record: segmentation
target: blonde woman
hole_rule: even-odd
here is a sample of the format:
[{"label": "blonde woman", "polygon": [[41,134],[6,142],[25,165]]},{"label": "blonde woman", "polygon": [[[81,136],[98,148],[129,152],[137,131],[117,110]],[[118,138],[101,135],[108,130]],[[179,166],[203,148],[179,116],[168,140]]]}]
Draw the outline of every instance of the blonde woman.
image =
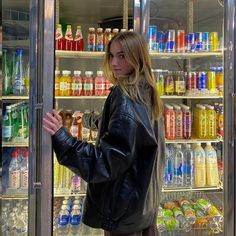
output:
[{"label": "blonde woman", "polygon": [[[104,236],[157,236],[156,219],[160,196],[164,166],[164,136],[162,114],[162,105],[151,70],[151,63],[146,44],[143,37],[133,32],[125,32],[117,35],[109,42],[104,62],[104,73],[114,85],[105,103],[100,121],[96,122],[99,132],[96,145],[73,138],[62,126],[62,120],[57,111],[47,112],[43,121],[44,128],[52,137],[52,144],[60,164],[67,167],[80,176],[88,183],[87,192],[83,212],[83,223],[91,227],[104,229]],[[94,128],[94,122],[83,116],[83,124]]]}]

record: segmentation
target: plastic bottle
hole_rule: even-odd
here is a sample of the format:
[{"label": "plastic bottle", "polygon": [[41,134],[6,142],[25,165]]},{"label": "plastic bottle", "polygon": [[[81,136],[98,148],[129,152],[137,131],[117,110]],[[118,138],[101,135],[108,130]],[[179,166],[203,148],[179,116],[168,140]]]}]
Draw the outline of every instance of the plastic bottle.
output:
[{"label": "plastic bottle", "polygon": [[94,81],[92,80],[94,80],[92,76],[93,76],[93,72],[91,71],[85,71],[85,77],[83,79],[83,90],[84,96],[92,96],[94,91],[93,90],[93,85]]},{"label": "plastic bottle", "polygon": [[183,71],[179,71],[176,73],[175,82],[175,94],[179,96],[181,96],[185,94],[186,92],[186,85]]},{"label": "plastic bottle", "polygon": [[96,44],[96,39],[95,28],[91,27],[90,26],[88,33],[87,43],[88,47],[88,51],[95,51],[96,47],[95,48]]},{"label": "plastic bottle", "polygon": [[28,136],[28,131],[27,133],[28,129],[27,124],[28,123],[27,118],[25,114],[25,107],[22,103],[18,109],[19,110],[18,115],[18,128],[17,137],[16,137],[18,141],[18,142],[22,142],[23,143]]},{"label": "plastic bottle", "polygon": [[183,213],[179,207],[175,207],[173,210],[174,215],[175,217],[179,222],[179,224],[180,228],[186,232],[189,232],[191,230],[191,226],[185,218],[183,214]]},{"label": "plastic bottle", "polygon": [[165,157],[166,157],[165,161],[165,165],[164,182],[164,186],[168,188],[172,187],[173,185],[173,179],[174,165],[173,167],[174,162],[172,149],[173,145],[166,145],[166,152]]},{"label": "plastic bottle", "polygon": [[153,70],[153,73],[156,81],[157,89],[160,95],[161,96],[165,94],[164,85],[164,71],[162,70],[156,69],[158,70]]},{"label": "plastic bottle", "polygon": [[183,138],[186,139],[190,139],[192,136],[192,114],[190,110],[190,107],[188,106],[182,105],[184,106],[180,106],[182,107],[183,121]]},{"label": "plastic bottle", "polygon": [[29,63],[27,63],[26,72],[25,86],[26,88],[26,95],[29,95],[30,89],[30,67]]},{"label": "plastic bottle", "polygon": [[55,70],[55,96],[60,96],[60,71],[59,70]]},{"label": "plastic bottle", "polygon": [[203,106],[199,104],[197,104],[195,109],[194,112],[194,135],[198,138],[202,139],[206,139],[207,137],[207,117],[206,110],[205,106]]},{"label": "plastic bottle", "polygon": [[224,136],[224,111],[223,104],[219,104],[219,111],[218,126],[218,135],[223,138]]},{"label": "plastic bottle", "polygon": [[70,78],[71,72],[67,70],[63,70],[62,72],[62,76],[60,80],[60,96],[69,96],[71,85],[72,84],[68,84],[71,82],[71,76]]},{"label": "plastic bottle", "polygon": [[66,50],[66,44],[64,36],[63,38],[62,28],[61,24],[57,24],[56,33],[56,38],[55,36],[56,44],[56,50]]},{"label": "plastic bottle", "polygon": [[66,47],[65,45],[65,50],[71,51],[72,49],[73,51],[73,41],[72,30],[71,25],[67,25],[67,27],[65,37],[65,43]]},{"label": "plastic bottle", "polygon": [[20,171],[20,185],[22,189],[27,189],[28,187],[28,159],[29,155],[28,150],[25,150],[24,152],[24,156],[22,162],[21,160]]},{"label": "plastic bottle", "polygon": [[180,106],[176,105],[174,105],[175,117],[175,138],[178,139],[183,139],[183,116],[182,111]]},{"label": "plastic bottle", "polygon": [[205,187],[206,185],[206,166],[205,153],[202,147],[201,148],[201,143],[197,143],[196,146],[193,151],[194,159],[194,175],[195,187]]},{"label": "plastic bottle", "polygon": [[13,129],[12,115],[12,111],[11,106],[6,106],[6,111],[4,117],[3,115],[2,132],[2,137],[3,141],[8,142],[12,140],[13,136],[13,131],[14,127]]},{"label": "plastic bottle", "polygon": [[105,49],[106,49],[109,42],[112,38],[111,28],[106,28],[104,34],[104,43]]},{"label": "plastic bottle", "polygon": [[177,145],[176,147],[174,159],[174,164],[173,181],[173,185],[176,187],[182,187],[183,185],[183,161],[184,163],[183,157],[183,153],[181,149],[181,145]]},{"label": "plastic bottle", "polygon": [[216,134],[216,113],[213,106],[207,105],[209,106],[206,106],[207,123],[207,138],[210,139],[216,139],[217,135]]},{"label": "plastic bottle", "polygon": [[193,152],[190,144],[187,144],[185,148],[183,150],[183,157],[184,161],[183,168],[183,178],[184,186],[187,187],[192,187],[194,182],[194,173]]},{"label": "plastic bottle", "polygon": [[105,82],[104,85],[105,87],[104,92],[104,96],[108,96],[110,92],[110,88],[112,85],[110,81],[109,80],[105,78]]},{"label": "plastic bottle", "polygon": [[1,224],[2,226],[1,233],[2,231],[2,236],[6,236],[6,225],[8,220],[8,216],[7,207],[2,207],[1,218],[2,216],[2,220]]},{"label": "plastic bottle", "polygon": [[69,213],[67,209],[67,206],[63,205],[65,206],[62,206],[58,216],[58,235],[64,235],[68,234],[69,230]]},{"label": "plastic bottle", "polygon": [[119,32],[119,29],[117,28],[113,28],[112,33],[112,38],[116,36]]},{"label": "plastic bottle", "polygon": [[15,66],[14,70],[13,83],[13,94],[19,96],[27,95],[26,94],[26,90],[25,81],[26,79],[25,68],[23,60],[23,51],[22,49],[18,49],[17,52],[17,57]]},{"label": "plastic bottle", "polygon": [[18,189],[20,186],[20,168],[17,160],[18,156],[18,155],[17,151],[13,151],[12,154],[11,163],[10,161],[9,170],[9,188],[12,189]]},{"label": "plastic bottle", "polygon": [[81,26],[79,25],[78,24],[74,40],[73,46],[73,50],[76,51],[83,51],[84,49],[84,41],[82,33]]},{"label": "plastic bottle", "polygon": [[215,149],[212,147],[210,142],[208,142],[207,141],[206,146],[204,149],[206,158],[206,182],[208,186],[218,186],[219,184],[219,177],[217,161],[217,157]]},{"label": "plastic bottle", "polygon": [[164,115],[165,134],[165,137],[170,140],[174,140],[175,138],[175,113],[173,109],[173,106],[171,106],[167,104],[165,104]]},{"label": "plastic bottle", "polygon": [[165,95],[174,95],[174,80],[173,75],[171,71],[168,71],[164,81],[165,93]]},{"label": "plastic bottle", "polygon": [[81,178],[75,174],[74,174],[72,178],[72,182],[71,191],[73,193],[77,193],[81,191]]},{"label": "plastic bottle", "polygon": [[8,95],[12,93],[12,83],[10,73],[8,68],[7,57],[7,50],[5,49],[3,49],[2,62],[2,78],[3,82],[2,80],[3,85],[2,86],[2,95]]},{"label": "plastic bottle", "polygon": [[83,84],[81,75],[81,71],[77,70],[74,71],[74,76],[72,78],[72,84],[71,88],[72,92],[72,96],[82,96],[83,94]]},{"label": "plastic bottle", "polygon": [[74,205],[73,209],[71,213],[70,222],[70,231],[72,235],[78,235],[80,230],[81,217],[81,213],[80,208],[78,205]]},{"label": "plastic bottle", "polygon": [[104,38],[103,29],[101,28],[97,28],[96,39],[96,51],[104,51]]},{"label": "plastic bottle", "polygon": [[102,96],[104,95],[105,85],[105,78],[103,76],[103,71],[97,71],[97,75],[94,80],[95,85],[94,88],[95,86],[94,95],[97,96]]}]

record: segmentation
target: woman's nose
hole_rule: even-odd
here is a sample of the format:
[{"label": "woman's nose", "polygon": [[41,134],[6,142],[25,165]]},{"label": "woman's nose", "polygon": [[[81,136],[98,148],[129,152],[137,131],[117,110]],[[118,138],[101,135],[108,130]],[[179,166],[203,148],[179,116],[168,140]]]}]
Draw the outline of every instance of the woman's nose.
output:
[{"label": "woman's nose", "polygon": [[113,66],[118,64],[118,60],[117,57],[114,56],[111,60],[111,65],[113,65]]}]

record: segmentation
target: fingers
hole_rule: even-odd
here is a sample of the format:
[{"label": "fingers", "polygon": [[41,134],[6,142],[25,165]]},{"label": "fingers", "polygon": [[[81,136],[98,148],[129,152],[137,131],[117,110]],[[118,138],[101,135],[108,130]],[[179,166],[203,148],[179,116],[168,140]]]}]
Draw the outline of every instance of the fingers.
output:
[{"label": "fingers", "polygon": [[62,124],[62,119],[60,115],[59,116],[58,111],[54,110],[53,109],[52,113],[48,112],[46,113],[44,118],[43,119],[43,127],[50,135],[54,135],[63,125]]}]

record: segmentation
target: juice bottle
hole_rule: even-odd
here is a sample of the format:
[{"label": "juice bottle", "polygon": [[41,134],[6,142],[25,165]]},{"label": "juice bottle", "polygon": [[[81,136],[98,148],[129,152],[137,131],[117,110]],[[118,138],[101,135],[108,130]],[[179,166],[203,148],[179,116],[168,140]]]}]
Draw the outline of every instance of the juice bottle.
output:
[{"label": "juice bottle", "polygon": [[180,96],[185,94],[186,90],[186,85],[184,75],[185,74],[181,71],[180,71],[176,73],[175,82],[175,94]]},{"label": "juice bottle", "polygon": [[183,122],[183,138],[186,139],[190,139],[192,135],[192,114],[190,110],[190,107],[188,106],[182,105],[181,108],[182,106]]},{"label": "juice bottle", "polygon": [[211,94],[212,93],[215,94],[217,90],[216,89],[216,72],[212,70],[213,71],[208,71],[207,74],[207,88]]},{"label": "juice bottle", "polygon": [[104,38],[103,29],[101,28],[97,28],[96,39],[96,51],[104,51]]},{"label": "juice bottle", "polygon": [[166,75],[164,82],[165,91],[165,95],[174,95],[174,80],[172,72],[168,71],[167,73],[167,77]]},{"label": "juice bottle", "polygon": [[173,109],[173,106],[171,106],[167,104],[165,104],[164,115],[165,134],[165,137],[170,140],[174,140],[175,138],[175,113]]},{"label": "juice bottle", "polygon": [[206,146],[204,149],[206,158],[206,182],[208,186],[218,186],[219,184],[219,177],[217,161],[217,157],[215,149],[212,147],[210,142],[208,142],[207,141]]},{"label": "juice bottle", "polygon": [[73,50],[73,41],[72,30],[71,25],[67,25],[67,28],[65,36],[65,46],[66,44],[65,49],[66,50]]},{"label": "juice bottle", "polygon": [[112,33],[112,37],[116,36],[119,32],[119,29],[117,28],[113,28]]},{"label": "juice bottle", "polygon": [[105,48],[106,48],[108,44],[112,37],[111,28],[106,28],[104,34],[104,44]]},{"label": "juice bottle", "polygon": [[224,80],[223,69],[222,67],[218,67],[216,73],[216,87],[219,93],[219,95],[222,95],[224,90]]},{"label": "juice bottle", "polygon": [[195,110],[194,117],[195,115],[194,122],[194,126],[195,136],[198,138],[203,139],[207,138],[207,120],[206,107],[199,104],[197,104],[197,109]]},{"label": "juice bottle", "polygon": [[155,69],[157,70],[153,70],[154,77],[156,81],[156,83],[157,89],[160,95],[164,95],[165,92],[164,87],[164,74],[163,72],[165,71],[161,70]]},{"label": "juice bottle", "polygon": [[218,103],[214,103],[214,108],[216,115],[216,134],[218,134],[218,130],[219,118],[219,104]]},{"label": "juice bottle", "polygon": [[88,42],[88,51],[95,51],[96,47],[95,49],[96,42],[96,39],[95,28],[91,27],[90,26],[88,33],[87,44]]},{"label": "juice bottle", "polygon": [[218,125],[218,133],[222,138],[224,135],[224,117],[223,104],[219,104],[219,116],[218,120],[219,118]]},{"label": "juice bottle", "polygon": [[207,138],[212,139],[216,139],[217,135],[216,134],[216,113],[213,106],[208,105],[206,110],[207,116]]},{"label": "juice bottle", "polygon": [[104,86],[105,86],[104,92],[104,96],[105,96],[109,95],[110,91],[110,86],[111,88],[112,84],[109,80],[105,78],[105,82]]},{"label": "juice bottle", "polygon": [[83,51],[84,49],[84,41],[81,29],[81,26],[79,25],[78,24],[77,29],[75,36],[73,46],[74,44],[73,49],[75,51]]},{"label": "juice bottle", "polygon": [[94,80],[95,85],[94,88],[95,88],[94,91],[94,95],[97,96],[102,96],[104,95],[105,85],[105,78],[103,76],[103,71],[97,71],[97,75]]},{"label": "juice bottle", "polygon": [[55,96],[60,96],[60,71],[59,70],[55,70]]},{"label": "juice bottle", "polygon": [[205,153],[202,147],[201,148],[201,143],[197,143],[193,151],[194,159],[194,173],[195,187],[204,187],[206,184],[206,168]]},{"label": "juice bottle", "polygon": [[61,24],[57,24],[56,30],[56,34],[55,38],[56,42],[56,50],[65,50],[66,47],[65,42],[65,38],[63,37],[62,28]]},{"label": "juice bottle", "polygon": [[93,72],[91,71],[85,71],[85,77],[83,79],[83,90],[84,96],[92,96],[94,94],[93,85],[94,81],[93,83],[93,76],[92,78]]},{"label": "juice bottle", "polygon": [[59,188],[59,178],[60,174],[59,170],[60,172],[59,164],[56,157],[54,155],[54,188]]},{"label": "juice bottle", "polygon": [[83,94],[83,87],[81,75],[81,71],[77,70],[74,71],[74,76],[72,78],[71,95],[74,96],[82,96]]},{"label": "juice bottle", "polygon": [[69,86],[67,84],[70,79],[70,76],[71,72],[67,70],[63,70],[62,72],[62,76],[60,80],[60,96],[68,96],[68,88]]},{"label": "juice bottle", "polygon": [[178,139],[182,139],[183,137],[183,116],[182,111],[180,106],[176,105],[174,105],[175,117],[175,138]]}]

